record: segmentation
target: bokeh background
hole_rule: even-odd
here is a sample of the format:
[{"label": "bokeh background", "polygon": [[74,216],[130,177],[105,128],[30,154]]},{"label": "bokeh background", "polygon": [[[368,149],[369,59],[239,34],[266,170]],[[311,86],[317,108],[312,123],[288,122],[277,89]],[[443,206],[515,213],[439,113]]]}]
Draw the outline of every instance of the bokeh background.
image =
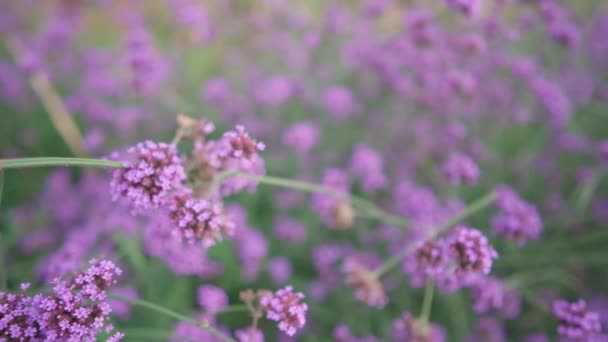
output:
[{"label": "bokeh background", "polygon": [[[431,320],[443,326],[450,341],[520,341],[535,334],[554,340],[556,321],[546,309],[553,298],[586,299],[597,312],[608,312],[607,185],[604,176],[608,155],[608,41],[608,6],[601,0],[486,0],[468,9],[465,1],[405,1],[391,0],[339,1],[225,0],[65,1],[3,0],[0,6],[0,157],[73,156],[103,157],[143,140],[168,141],[175,135],[177,114],[214,121],[219,133],[240,124],[267,146],[262,154],[268,175],[321,183],[329,169],[344,175],[350,191],[419,226],[433,225],[500,184],[508,184],[537,209],[543,221],[543,234],[522,246],[490,234],[494,208],[474,215],[468,224],[487,233],[500,255],[491,274],[517,285],[522,305],[516,318],[474,311],[468,290],[436,295]],[[319,217],[307,194],[260,185],[255,193],[241,193],[226,200],[240,228],[238,236],[208,249],[167,243],[162,232],[149,230],[150,222],[113,203],[108,192],[109,171],[43,168],[6,171],[0,211],[0,287],[13,290],[27,280],[38,290],[50,277],[79,269],[89,258],[102,256],[115,260],[127,271],[119,286],[181,313],[200,314],[195,291],[203,284],[216,284],[228,293],[231,303],[238,303],[239,292],[248,288],[275,289],[288,283],[305,293],[310,307],[307,326],[293,341],[343,341],[392,340],[391,325],[404,311],[419,312],[422,290],[412,288],[401,268],[384,279],[390,300],[384,309],[371,308],[355,300],[343,281],[339,266],[345,257],[354,255],[376,266],[402,246],[409,236],[399,229],[365,217],[356,217],[349,229],[335,230]],[[117,328],[127,334],[126,341],[180,340],[174,320],[134,307],[127,316],[114,318]],[[480,176],[474,184],[453,185],[441,167],[455,153],[465,154],[479,166]],[[233,331],[250,323],[246,313],[218,316],[218,324]],[[262,323],[268,341],[288,340],[267,320]]]}]

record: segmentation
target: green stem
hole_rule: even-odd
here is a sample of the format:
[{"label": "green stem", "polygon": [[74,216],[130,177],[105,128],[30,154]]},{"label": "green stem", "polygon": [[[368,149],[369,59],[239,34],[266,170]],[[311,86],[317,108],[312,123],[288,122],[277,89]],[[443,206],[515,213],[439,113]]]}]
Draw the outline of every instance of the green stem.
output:
[{"label": "green stem", "polygon": [[332,188],[309,182],[295,180],[270,176],[263,176],[231,171],[227,171],[217,175],[210,190],[214,191],[217,186],[223,180],[230,177],[239,177],[249,179],[261,183],[274,186],[293,189],[308,192],[325,194],[338,197],[343,197],[347,198],[360,209],[364,210],[372,217],[392,225],[403,227],[407,225],[407,221],[401,217],[394,215],[383,210],[374,204],[362,198],[339,191]]},{"label": "green stem", "polygon": [[420,320],[424,325],[428,324],[430,316],[432,305],[434,293],[435,284],[434,284],[433,280],[428,280],[426,284],[421,311],[420,316]]},{"label": "green stem", "polygon": [[54,166],[73,166],[96,167],[123,168],[122,163],[114,161],[97,159],[83,158],[57,157],[37,157],[35,158],[26,158],[4,159],[0,159],[0,169],[19,168]]},{"label": "green stem", "polygon": [[0,208],[1,206],[3,194],[4,184],[4,171],[0,166]]},{"label": "green stem", "polygon": [[[451,227],[457,224],[468,217],[491,204],[494,200],[496,195],[493,190],[491,192],[478,199],[472,203],[460,213],[453,217],[443,224],[432,230],[428,237],[425,239],[433,239]],[[408,245],[400,252],[387,259],[382,266],[381,266],[373,272],[374,276],[380,277],[392,269],[400,263],[402,259],[413,251],[417,245],[417,241]]]},{"label": "green stem", "polygon": [[109,294],[109,297],[143,307],[157,312],[169,317],[182,321],[191,323],[195,325],[199,328],[206,331],[210,334],[221,339],[226,342],[237,342],[230,337],[225,335],[210,325],[206,322],[200,323],[194,319],[179,313],[173,311],[169,309],[159,305],[143,300],[131,298],[115,294]]},{"label": "green stem", "polygon": [[235,312],[248,312],[249,310],[249,308],[245,305],[231,305],[220,310],[213,312],[214,315],[218,315],[223,314]]}]

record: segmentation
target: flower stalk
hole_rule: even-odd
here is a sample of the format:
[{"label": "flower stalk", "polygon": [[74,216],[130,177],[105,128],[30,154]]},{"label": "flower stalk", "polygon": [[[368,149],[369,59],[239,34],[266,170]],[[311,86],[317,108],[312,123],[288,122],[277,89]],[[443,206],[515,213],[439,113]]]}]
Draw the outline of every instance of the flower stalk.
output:
[{"label": "flower stalk", "polygon": [[208,322],[198,322],[194,319],[179,313],[173,311],[167,308],[144,300],[131,298],[123,296],[116,294],[109,294],[108,296],[112,298],[130,303],[130,304],[140,306],[157,312],[169,317],[182,321],[191,323],[195,325],[199,328],[206,331],[210,334],[221,339],[226,342],[235,342],[237,341],[228,336],[222,333],[213,327],[208,324]]}]

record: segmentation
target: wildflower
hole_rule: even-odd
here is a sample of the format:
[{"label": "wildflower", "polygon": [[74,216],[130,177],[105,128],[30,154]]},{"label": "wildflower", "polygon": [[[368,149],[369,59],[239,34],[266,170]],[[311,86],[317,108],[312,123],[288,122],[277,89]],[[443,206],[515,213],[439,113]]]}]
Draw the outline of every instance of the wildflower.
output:
[{"label": "wildflower", "polygon": [[425,323],[418,320],[408,312],[404,312],[401,317],[392,322],[392,336],[394,341],[428,342],[442,342],[446,340],[444,330],[439,325]]},{"label": "wildflower", "polygon": [[447,291],[454,290],[462,286],[466,286],[470,285],[476,280],[478,275],[485,275],[489,273],[491,269],[493,261],[498,255],[481,231],[461,225],[456,227],[454,231],[449,238],[447,244],[449,259],[451,266],[451,271],[445,273],[442,277],[443,288]]},{"label": "wildflower", "polygon": [[470,289],[471,296],[473,299],[473,310],[478,313],[485,313],[493,309],[498,310],[507,318],[514,318],[521,312],[521,296],[514,290],[510,289],[499,279],[492,277],[486,277],[484,276],[477,280]]},{"label": "wildflower", "polygon": [[197,293],[197,297],[198,303],[205,311],[209,313],[213,313],[222,309],[228,306],[228,297],[226,293],[222,288],[212,285],[203,285],[198,288]]},{"label": "wildflower", "polygon": [[[0,291],[0,340],[17,341],[67,341],[71,342],[90,341],[95,341],[97,334],[102,331],[109,332],[114,329],[108,322],[111,309],[106,300],[106,292],[109,287],[115,284],[117,276],[121,274],[121,270],[109,261],[91,260],[88,268],[67,280],[56,278],[53,282],[52,294],[48,295],[38,294],[32,297],[26,295],[29,284],[21,284],[22,294],[11,294]],[[116,333],[107,340],[111,342],[119,341],[124,335],[120,333]]]},{"label": "wildflower", "polygon": [[496,204],[502,211],[492,218],[493,233],[497,235],[516,242],[520,245],[524,245],[529,240],[537,239],[540,235],[543,228],[541,219],[539,214],[535,207],[521,199],[516,192],[505,186],[497,188],[497,195]]},{"label": "wildflower", "polygon": [[591,339],[586,339],[592,335],[601,332],[600,316],[594,312],[588,311],[586,302],[583,299],[575,302],[568,302],[564,300],[557,300],[553,302],[553,313],[559,320],[558,330],[559,335],[573,339],[580,339],[586,341],[591,341]]},{"label": "wildflower", "polygon": [[293,148],[297,151],[303,153],[310,152],[316,145],[319,139],[319,129],[313,121],[302,121],[301,122],[297,122],[288,127],[283,135],[283,142],[288,146]]},{"label": "wildflower", "polygon": [[333,86],[325,90],[323,97],[323,104],[326,111],[333,115],[337,119],[344,119],[354,114],[357,110],[354,98],[351,91],[347,88],[343,86]]},{"label": "wildflower", "polygon": [[351,167],[351,171],[353,174],[361,179],[363,189],[366,191],[374,191],[386,187],[388,180],[383,170],[383,162],[379,153],[370,146],[365,144],[358,144],[355,148],[352,154]]},{"label": "wildflower", "polygon": [[293,286],[286,286],[273,294],[267,293],[260,298],[260,303],[266,310],[266,317],[271,320],[279,322],[278,325],[279,329],[291,337],[306,324],[306,313],[309,307],[304,303],[299,302],[304,298],[304,294],[300,292],[293,292]]},{"label": "wildflower", "polygon": [[347,258],[344,263],[342,270],[346,275],[346,284],[353,289],[356,298],[370,306],[378,308],[382,308],[387,304],[388,300],[382,285],[372,271],[353,258]]},{"label": "wildflower", "polygon": [[446,255],[445,244],[444,240],[428,240],[420,244],[420,245],[415,251],[404,259],[403,268],[409,275],[410,281],[414,287],[421,287],[426,283],[427,279],[436,277],[441,272],[445,270]]},{"label": "wildflower", "polygon": [[464,13],[469,17],[476,17],[481,10],[482,5],[482,0],[445,0],[448,6]]},{"label": "wildflower", "polygon": [[223,235],[232,236],[234,232],[234,224],[224,213],[221,202],[215,202],[211,200],[200,199],[192,196],[188,190],[183,190],[173,195],[169,210],[169,217],[184,239],[191,243],[201,241],[204,247],[209,247],[213,245],[218,241],[222,240]]},{"label": "wildflower", "polygon": [[479,168],[473,159],[466,155],[458,153],[453,153],[442,166],[441,171],[445,177],[451,184],[456,185],[463,183],[466,184],[474,184],[478,179],[480,175],[480,171]]},{"label": "wildflower", "polygon": [[264,336],[262,331],[258,329],[252,327],[248,327],[243,329],[235,331],[235,335],[236,337],[238,342],[264,342]]},{"label": "wildflower", "polygon": [[273,283],[277,284],[281,284],[286,282],[290,277],[292,273],[292,267],[290,262],[287,258],[281,257],[277,257],[272,259],[268,263],[268,272]]},{"label": "wildflower", "polygon": [[168,201],[170,192],[186,178],[182,162],[174,145],[146,141],[137,144],[127,150],[128,159],[122,163],[124,167],[114,171],[113,177],[110,187],[113,199],[116,200],[120,197],[125,197],[131,201],[135,209],[144,209],[157,208]]}]

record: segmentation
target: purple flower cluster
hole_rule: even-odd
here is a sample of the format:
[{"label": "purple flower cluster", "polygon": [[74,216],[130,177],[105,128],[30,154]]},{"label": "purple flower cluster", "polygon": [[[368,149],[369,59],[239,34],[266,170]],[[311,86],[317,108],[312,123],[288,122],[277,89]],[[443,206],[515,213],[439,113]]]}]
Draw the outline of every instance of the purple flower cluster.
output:
[{"label": "purple flower cluster", "polygon": [[223,235],[232,236],[234,232],[234,223],[228,219],[224,212],[222,203],[193,197],[190,191],[184,190],[173,195],[169,207],[169,217],[174,225],[178,229],[185,240],[191,243],[201,241],[204,247],[209,247],[221,240]]},{"label": "purple flower cluster", "polygon": [[527,241],[537,239],[540,235],[543,228],[542,221],[538,212],[534,206],[520,198],[514,190],[505,186],[497,188],[497,195],[496,204],[499,208],[500,212],[492,218],[493,233],[497,235],[509,240],[513,240],[520,245],[524,245]]},{"label": "purple flower cluster", "polygon": [[391,330],[393,341],[429,342],[444,342],[446,338],[444,330],[440,326],[433,324],[425,323],[418,320],[408,312],[404,312],[401,317],[393,321]]},{"label": "purple flower cluster", "polygon": [[[70,342],[95,341],[97,335],[102,332],[110,333],[113,329],[112,325],[108,322],[111,309],[106,300],[106,290],[116,283],[116,277],[120,275],[122,271],[109,261],[90,260],[90,266],[85,270],[76,274],[69,280],[62,280],[58,278],[53,281],[52,294],[48,295],[40,294],[31,297],[24,294],[30,284],[22,284],[22,294],[15,294],[0,292],[0,339],[8,341],[65,341]],[[108,342],[115,342],[121,340],[124,335],[118,332],[108,338]]]},{"label": "purple flower cluster", "polygon": [[559,319],[558,333],[563,336],[573,339],[577,339],[583,341],[593,341],[593,335],[599,333],[601,329],[600,319],[598,314],[587,309],[587,305],[585,301],[581,300],[574,302],[568,302],[564,300],[556,300],[553,304],[553,313],[557,319]]},{"label": "purple flower cluster", "polygon": [[456,185],[463,184],[472,184],[476,183],[480,175],[480,171],[479,168],[472,158],[466,155],[458,153],[454,153],[448,158],[442,166],[441,171],[442,173],[449,183]]},{"label": "purple flower cluster", "polygon": [[157,208],[167,203],[172,190],[183,182],[186,177],[182,162],[174,145],[145,141],[127,149],[127,157],[123,160],[124,167],[115,171],[113,177],[110,188],[114,201],[123,196],[128,198],[136,210]]},{"label": "purple flower cluster", "polygon": [[457,226],[447,239],[448,258],[449,262],[448,270],[441,278],[441,284],[446,291],[457,289],[462,286],[473,285],[480,275],[486,275],[490,273],[492,265],[494,259],[498,258],[498,254],[494,248],[490,245],[486,236],[478,230],[464,226]]},{"label": "purple flower cluster", "polygon": [[342,269],[346,277],[346,282],[349,287],[353,289],[355,298],[363,302],[372,307],[378,308],[382,308],[387,304],[388,300],[382,285],[372,271],[363,265],[360,261],[353,257],[345,259]]},{"label": "purple flower cluster", "polygon": [[294,334],[306,324],[306,313],[308,309],[307,304],[300,302],[304,298],[304,294],[300,292],[293,292],[293,286],[288,286],[278,290],[272,294],[266,294],[260,298],[260,303],[266,310],[266,317],[271,320],[278,322],[278,328],[290,336],[296,335]]}]

